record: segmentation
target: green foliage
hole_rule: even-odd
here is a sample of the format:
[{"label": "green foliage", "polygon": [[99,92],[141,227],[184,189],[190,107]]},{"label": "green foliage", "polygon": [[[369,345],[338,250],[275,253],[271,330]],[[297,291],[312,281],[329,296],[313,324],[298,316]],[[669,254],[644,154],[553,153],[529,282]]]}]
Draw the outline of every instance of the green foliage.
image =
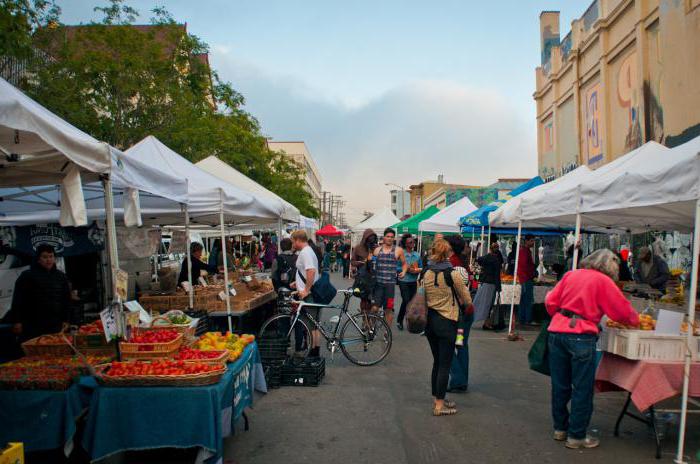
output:
[{"label": "green foliage", "polygon": [[61,10],[53,1],[41,0],[0,0],[0,57],[10,57],[22,59],[29,58],[33,52],[32,35],[39,27],[47,27],[57,22]]},{"label": "green foliage", "polygon": [[110,0],[108,6],[94,8],[105,15],[101,21],[85,25],[41,29],[34,37],[35,44],[47,51],[54,59],[37,67],[27,89],[34,98],[64,118],[97,138],[122,149],[128,148],[148,135],[153,135],[193,162],[213,154],[298,207],[305,216],[316,216],[317,212],[311,197],[305,190],[304,173],[295,163],[269,150],[256,119],[243,109],[244,99],[228,82],[224,82],[210,69],[206,56],[209,47],[197,37],[186,33],[184,25],[178,24],[164,7],[154,8],[151,27],[132,26],[139,14],[121,0]]}]

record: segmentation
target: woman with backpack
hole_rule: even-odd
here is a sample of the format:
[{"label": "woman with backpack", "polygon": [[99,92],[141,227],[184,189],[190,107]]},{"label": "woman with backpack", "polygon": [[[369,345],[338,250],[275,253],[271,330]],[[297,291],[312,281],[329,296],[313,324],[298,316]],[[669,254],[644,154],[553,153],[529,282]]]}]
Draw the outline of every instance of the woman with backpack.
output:
[{"label": "woman with backpack", "polygon": [[431,250],[430,263],[423,277],[423,284],[427,308],[427,322],[425,332],[434,360],[432,369],[431,382],[433,401],[433,415],[438,416],[457,414],[456,404],[452,401],[445,399],[449,377],[451,363],[454,356],[458,325],[459,314],[463,307],[471,305],[471,299],[467,288],[459,272],[453,268],[449,260],[453,250],[447,241],[441,239],[435,241]]},{"label": "woman with backpack", "polygon": [[288,238],[283,238],[280,243],[281,252],[272,263],[271,268],[271,277],[275,291],[283,287],[289,288],[295,277],[296,261],[297,257],[292,249],[292,241]]}]

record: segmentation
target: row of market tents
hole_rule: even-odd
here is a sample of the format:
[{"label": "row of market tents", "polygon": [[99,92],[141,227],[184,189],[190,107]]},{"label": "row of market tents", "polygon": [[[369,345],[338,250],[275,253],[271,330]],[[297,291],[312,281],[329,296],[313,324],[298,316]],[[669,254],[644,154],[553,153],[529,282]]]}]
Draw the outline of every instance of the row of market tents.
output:
[{"label": "row of market tents", "polygon": [[238,227],[267,227],[281,231],[284,223],[294,223],[306,227],[316,224],[301,215],[297,208],[213,156],[195,165],[170,149],[154,137],[150,136],[123,152],[82,132],[37,103],[4,80],[0,80],[0,224],[6,226],[59,222],[63,226],[82,226],[93,220],[105,221],[107,249],[113,278],[119,266],[115,218],[122,218],[125,226],[157,225],[168,226],[201,227],[219,226],[222,239]]},{"label": "row of market tents", "polygon": [[[638,233],[654,231],[692,232],[693,256],[687,317],[691,328],[695,317],[696,296],[698,289],[698,245],[700,241],[700,136],[679,146],[669,148],[652,141],[595,170],[582,166],[547,184],[536,178],[512,191],[507,198],[470,211],[473,206],[454,204],[440,211],[434,206],[408,219],[393,225],[399,233],[472,232],[478,229],[505,234],[518,235],[516,243],[520,246],[520,236],[528,229],[539,234],[562,233],[574,230],[576,241],[583,230],[598,233]],[[688,347],[685,358],[685,371],[677,462],[682,462],[684,452],[692,344],[700,343],[693,336],[693,330],[688,330]],[[577,266],[575,255],[573,267]],[[445,229],[442,220],[447,221]]]}]

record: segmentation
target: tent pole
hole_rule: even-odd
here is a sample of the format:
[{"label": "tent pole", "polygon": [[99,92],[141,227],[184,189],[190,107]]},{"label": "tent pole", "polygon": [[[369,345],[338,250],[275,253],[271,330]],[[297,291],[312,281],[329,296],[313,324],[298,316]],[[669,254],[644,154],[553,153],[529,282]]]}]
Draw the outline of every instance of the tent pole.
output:
[{"label": "tent pole", "polygon": [[581,214],[577,212],[576,217],[575,233],[574,238],[575,239],[574,244],[574,252],[572,262],[572,270],[577,269],[578,263],[578,257],[579,253],[577,247],[577,243],[578,245],[580,239],[581,219]]},{"label": "tent pole", "polygon": [[512,288],[511,302],[510,307],[509,332],[509,336],[513,334],[515,327],[513,315],[514,311],[515,289],[517,280],[517,276],[519,261],[519,259],[521,244],[522,222],[523,221],[519,220],[518,225],[517,239],[516,246],[516,252],[514,272]]},{"label": "tent pole", "polygon": [[188,267],[189,297],[189,308],[193,310],[194,304],[194,289],[192,277],[192,258],[190,250],[191,246],[190,231],[190,218],[189,214],[188,205],[184,204],[185,222],[186,244],[186,252]]},{"label": "tent pole", "polygon": [[487,242],[486,247],[486,251],[490,250],[491,241],[490,243],[491,235],[491,224],[489,223],[488,229]]},{"label": "tent pole", "polygon": [[684,463],[684,452],[689,390],[691,358],[690,346],[694,341],[693,337],[695,316],[696,295],[698,288],[698,256],[700,240],[700,199],[696,200],[695,219],[692,248],[693,257],[691,275],[691,282],[689,300],[687,342],[685,353],[684,376],[680,423],[679,428],[679,437],[677,455],[674,462],[678,464]]},{"label": "tent pole", "polygon": [[[227,255],[224,249],[223,256],[224,278],[225,290],[224,288],[227,313],[228,326],[229,332],[232,332],[231,307],[230,301],[229,284],[227,260]],[[224,214],[223,210],[224,204],[224,197],[223,188],[220,191],[220,227],[222,247],[225,242],[225,237]]]},{"label": "tent pole", "polygon": [[481,229],[480,241],[479,246],[480,250],[479,252],[479,256],[483,256],[483,250],[484,232],[484,226],[482,226]]},{"label": "tent pole", "polygon": [[119,267],[119,263],[116,233],[116,227],[114,213],[113,198],[112,183],[109,175],[104,175],[102,179],[104,194],[106,219],[105,217],[106,234],[106,238],[108,245],[108,254],[110,262],[110,280],[112,291],[112,300],[117,301],[116,284],[116,272]]},{"label": "tent pole", "polygon": [[419,254],[422,253],[422,244],[423,236],[422,231],[419,231]]},{"label": "tent pole", "polygon": [[278,231],[277,250],[278,254],[281,254],[281,243],[283,226],[282,225],[282,220],[281,216],[278,220]]}]

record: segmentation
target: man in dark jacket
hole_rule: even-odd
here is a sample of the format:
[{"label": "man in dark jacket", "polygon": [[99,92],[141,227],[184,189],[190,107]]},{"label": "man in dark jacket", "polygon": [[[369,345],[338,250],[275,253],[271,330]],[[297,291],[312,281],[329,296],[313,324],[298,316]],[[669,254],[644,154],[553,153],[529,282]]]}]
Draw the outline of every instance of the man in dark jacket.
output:
[{"label": "man in dark jacket", "polygon": [[[217,266],[211,266],[201,261],[201,259],[203,252],[203,245],[197,242],[193,242],[190,246],[190,258],[192,261],[192,281],[193,285],[197,285],[199,277],[201,276],[201,271],[206,271],[210,274],[216,274],[218,270]],[[178,284],[188,281],[188,265],[187,258],[185,258],[182,263],[178,280]]]},{"label": "man in dark jacket", "polygon": [[13,332],[18,335],[22,340],[26,340],[47,334],[60,332],[64,322],[70,322],[70,289],[69,282],[65,274],[57,269],[55,265],[55,252],[53,247],[49,245],[38,245],[37,250],[37,259],[30,269],[25,271],[20,275],[15,284],[11,309],[6,316],[5,321],[13,324]]},{"label": "man in dark jacket", "polygon": [[356,282],[361,285],[361,302],[360,306],[363,311],[369,311],[371,308],[371,295],[374,289],[375,282],[373,277],[372,260],[373,253],[378,244],[378,238],[376,233],[371,229],[366,229],[360,242],[357,246],[353,248],[351,259],[351,264],[356,273],[357,278]]},{"label": "man in dark jacket", "polygon": [[659,256],[652,253],[649,247],[642,247],[639,253],[639,261],[637,264],[634,276],[635,281],[641,283],[645,283],[658,290],[665,292],[666,284],[670,277],[670,273],[667,263]]}]

